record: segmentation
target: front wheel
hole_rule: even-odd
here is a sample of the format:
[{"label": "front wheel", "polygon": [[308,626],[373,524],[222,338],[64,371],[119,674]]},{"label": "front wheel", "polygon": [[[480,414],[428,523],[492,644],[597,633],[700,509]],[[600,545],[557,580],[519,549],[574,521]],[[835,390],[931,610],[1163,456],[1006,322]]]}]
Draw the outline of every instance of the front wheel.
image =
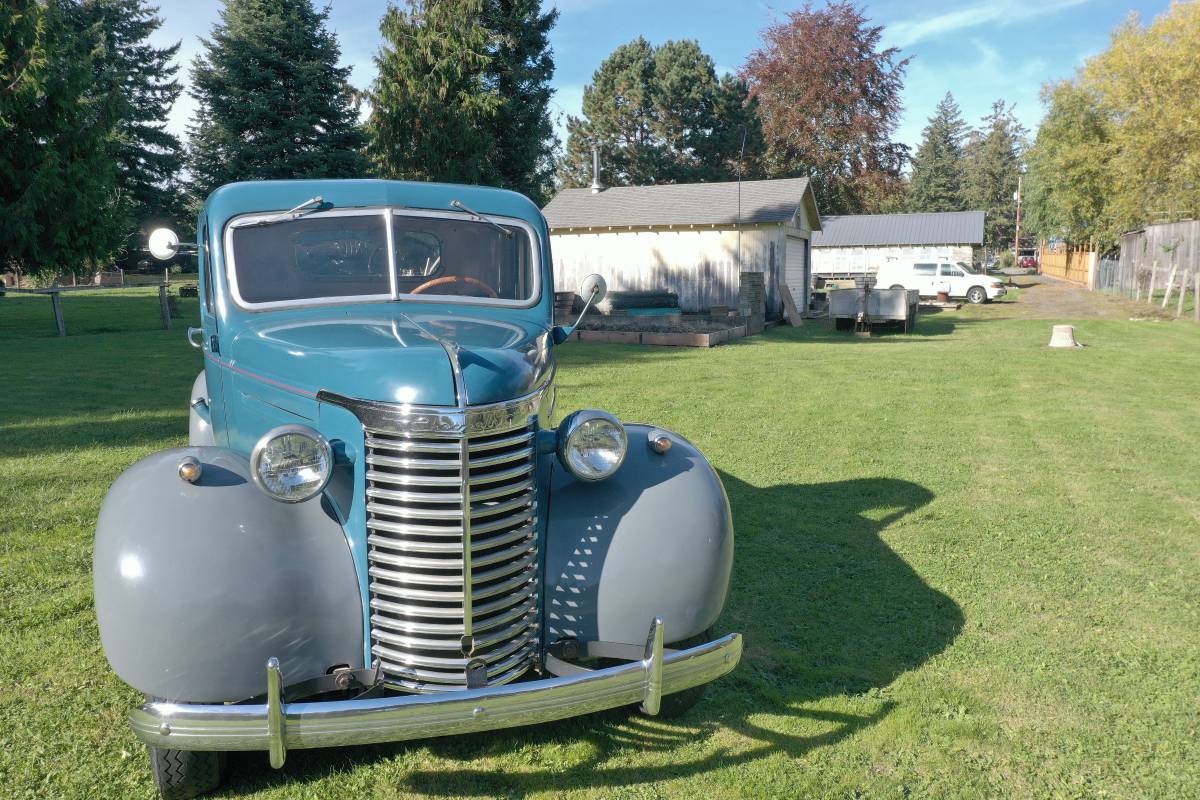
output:
[{"label": "front wheel", "polygon": [[985,302],[987,298],[986,291],[981,287],[977,286],[970,288],[966,294],[966,298],[970,304],[980,304]]},{"label": "front wheel", "polygon": [[165,800],[189,800],[215,790],[221,784],[225,753],[212,751],[187,751],[159,748],[151,746],[149,752],[153,776],[161,797]]}]

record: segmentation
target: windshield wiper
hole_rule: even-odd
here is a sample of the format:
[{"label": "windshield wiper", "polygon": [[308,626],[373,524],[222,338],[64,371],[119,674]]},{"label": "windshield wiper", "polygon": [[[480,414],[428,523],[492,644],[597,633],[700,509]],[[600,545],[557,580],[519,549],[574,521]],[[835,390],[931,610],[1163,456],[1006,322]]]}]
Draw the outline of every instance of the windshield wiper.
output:
[{"label": "windshield wiper", "polygon": [[325,210],[333,207],[333,203],[328,203],[320,196],[316,196],[299,204],[286,212],[247,224],[245,227],[256,227],[294,220],[316,211]]},{"label": "windshield wiper", "polygon": [[489,217],[474,211],[467,207],[458,200],[452,200],[451,205],[469,214],[477,219],[490,225],[498,230],[505,235],[505,237],[511,239],[513,234],[511,230],[501,225]]}]

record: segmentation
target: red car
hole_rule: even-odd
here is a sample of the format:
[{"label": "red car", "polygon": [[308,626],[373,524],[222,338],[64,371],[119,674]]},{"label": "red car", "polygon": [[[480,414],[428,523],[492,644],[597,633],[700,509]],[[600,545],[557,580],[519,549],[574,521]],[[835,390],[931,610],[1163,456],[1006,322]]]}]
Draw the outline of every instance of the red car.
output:
[{"label": "red car", "polygon": [[1033,269],[1037,267],[1037,260],[1035,256],[1030,255],[1026,255],[1019,258],[1017,263],[1019,267],[1024,268]]}]

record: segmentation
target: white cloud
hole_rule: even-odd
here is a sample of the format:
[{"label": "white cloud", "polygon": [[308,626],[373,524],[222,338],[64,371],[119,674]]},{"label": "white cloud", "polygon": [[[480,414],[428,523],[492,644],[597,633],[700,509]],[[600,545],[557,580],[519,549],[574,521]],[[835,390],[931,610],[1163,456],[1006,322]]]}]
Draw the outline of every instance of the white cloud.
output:
[{"label": "white cloud", "polygon": [[987,24],[1008,25],[1055,13],[1084,4],[1087,0],[1045,0],[1041,3],[1028,0],[1008,0],[1004,2],[984,2],[925,17],[897,21],[886,25],[884,35],[887,46],[906,47],[930,38]]}]

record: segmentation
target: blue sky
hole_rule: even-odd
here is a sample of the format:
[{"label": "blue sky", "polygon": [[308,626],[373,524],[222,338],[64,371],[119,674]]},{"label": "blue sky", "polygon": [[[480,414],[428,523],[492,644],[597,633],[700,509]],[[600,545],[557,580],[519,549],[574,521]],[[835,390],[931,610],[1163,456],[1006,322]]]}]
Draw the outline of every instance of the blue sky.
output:
[{"label": "blue sky", "polygon": [[[955,95],[969,123],[978,122],[998,97],[1016,103],[1016,114],[1033,131],[1043,112],[1037,96],[1044,82],[1069,77],[1087,58],[1106,48],[1111,30],[1134,10],[1147,22],[1170,6],[1168,0],[970,0],[959,2],[904,0],[863,4],[868,17],[885,27],[885,45],[900,47],[904,56],[912,56],[904,86],[904,117],[896,138],[915,147],[928,116],[947,89]],[[554,112],[562,132],[566,114],[579,114],[583,89],[602,60],[619,45],[641,34],[656,44],[671,39],[695,39],[714,60],[719,71],[736,71],[759,42],[759,31],[800,3],[727,0],[559,0],[546,2],[557,6],[562,14],[552,37],[556,63]],[[375,76],[373,57],[381,44],[377,24],[387,4],[376,0],[333,0],[330,25],[339,37],[344,63],[352,68],[351,83],[360,88],[367,86]],[[160,0],[164,25],[156,39],[161,45],[181,40],[181,76],[186,82],[186,67],[199,49],[198,36],[206,35],[218,17],[218,0]],[[172,111],[170,128],[181,136],[195,106],[185,95]]]}]

